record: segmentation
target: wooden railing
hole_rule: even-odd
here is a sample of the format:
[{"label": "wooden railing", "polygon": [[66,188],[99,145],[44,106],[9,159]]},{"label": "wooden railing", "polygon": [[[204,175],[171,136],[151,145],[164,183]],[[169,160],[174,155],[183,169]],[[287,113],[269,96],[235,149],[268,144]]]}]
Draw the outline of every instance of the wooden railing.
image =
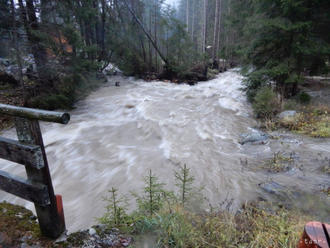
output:
[{"label": "wooden railing", "polygon": [[19,107],[8,105],[0,104],[0,114],[9,115],[14,117],[18,141],[0,137],[0,158],[24,165],[27,173],[27,179],[21,178],[0,170],[0,189],[34,203],[38,219],[41,232],[43,235],[52,238],[58,238],[65,230],[65,222],[62,203],[62,199],[60,195],[55,196],[42,137],[38,120],[66,124],[70,121],[70,115],[67,113],[48,111]]}]

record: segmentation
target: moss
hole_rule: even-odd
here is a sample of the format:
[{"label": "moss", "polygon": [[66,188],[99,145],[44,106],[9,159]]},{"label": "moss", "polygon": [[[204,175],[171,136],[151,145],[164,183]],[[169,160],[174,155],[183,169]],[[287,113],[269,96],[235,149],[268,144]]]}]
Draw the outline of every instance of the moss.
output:
[{"label": "moss", "polygon": [[81,232],[75,232],[77,233],[73,233],[68,236],[70,237],[68,237],[66,242],[64,242],[64,245],[69,245],[69,244],[71,245],[80,247],[81,246],[85,243],[84,242],[83,240],[87,239],[86,238],[86,234],[85,234]]},{"label": "moss", "polygon": [[5,230],[6,234],[14,240],[19,240],[22,235],[23,234],[27,233],[32,236],[32,239],[36,238],[40,236],[40,230],[38,225],[32,212],[28,210],[23,207],[16,205],[14,205],[4,202],[0,204],[0,230]]}]

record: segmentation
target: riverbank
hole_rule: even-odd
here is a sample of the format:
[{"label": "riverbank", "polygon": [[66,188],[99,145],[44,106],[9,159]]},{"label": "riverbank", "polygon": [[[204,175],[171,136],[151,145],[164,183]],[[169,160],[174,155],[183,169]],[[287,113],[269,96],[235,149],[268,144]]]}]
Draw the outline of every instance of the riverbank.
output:
[{"label": "riverbank", "polygon": [[55,247],[59,248],[88,247],[113,247],[118,248],[123,247],[127,247],[132,243],[132,238],[129,236],[121,234],[119,230],[115,228],[111,229],[101,225],[94,226],[89,229],[73,233],[69,235],[64,234],[56,240],[47,239],[46,237],[42,237],[38,226],[37,219],[30,210],[28,210],[23,207],[4,202],[0,203],[0,247],[11,248],[51,248]]},{"label": "riverbank", "polygon": [[[204,212],[197,214],[177,205],[166,206],[154,216],[144,216],[144,220],[140,220],[132,224],[139,233],[135,243],[131,234],[123,234],[115,227],[109,228],[105,225],[94,226],[84,231],[79,231],[68,235],[64,234],[56,240],[51,240],[41,236],[36,219],[32,212],[22,207],[6,203],[0,203],[0,243],[1,247],[34,248],[49,248],[53,247],[62,248],[113,247],[117,248],[124,247],[155,247],[156,243],[160,247],[216,247],[220,245],[224,247],[243,246],[262,248],[270,246],[275,248],[294,247],[298,244],[302,234],[304,225],[310,218],[300,215],[296,212],[287,210],[280,206],[247,204],[235,215],[225,211]],[[150,241],[151,236],[154,240]]]},{"label": "riverbank", "polygon": [[[202,82],[194,86],[173,84],[156,81],[149,82],[119,76],[115,76],[106,84],[78,103],[71,113],[72,119],[69,126],[42,123],[43,135],[56,193],[62,194],[67,225],[71,232],[87,228],[95,224],[95,217],[101,217],[106,210],[106,203],[102,200],[108,190],[114,187],[119,189],[119,193],[129,198],[128,213],[134,211],[137,205],[131,194],[131,190],[143,191],[143,179],[150,168],[159,177],[161,183],[167,183],[167,190],[173,190],[175,182],[170,175],[185,163],[190,168],[198,189],[203,186],[204,204],[203,209],[210,211],[211,206],[219,212],[228,206],[229,212],[241,214],[243,202],[251,202],[257,199],[279,206],[290,212],[299,209],[303,212],[301,217],[313,213],[313,219],[328,222],[329,212],[329,198],[327,192],[329,185],[329,175],[321,170],[329,164],[328,155],[330,144],[329,140],[309,137],[282,130],[268,133],[267,138],[261,142],[240,142],[241,135],[259,127],[253,116],[252,110],[245,97],[240,90],[243,77],[233,70],[219,75],[209,82]],[[184,224],[189,230],[196,227],[190,223],[199,223],[189,216],[196,212],[188,212],[186,216],[179,212],[173,216],[174,220],[189,220]],[[33,205],[19,200],[14,196],[0,194],[1,198],[33,209]],[[218,225],[225,230],[232,226],[239,227],[240,223],[231,223],[225,219]],[[14,174],[22,173],[7,164],[2,163],[3,168]],[[181,210],[173,205],[172,212]],[[215,214],[214,223],[221,218]],[[120,82],[120,87],[115,87],[115,82]],[[149,219],[151,224],[159,219]],[[163,220],[170,216],[168,211]],[[201,219],[198,211],[196,220]],[[11,137],[12,133],[6,133],[7,137]],[[226,222],[230,226],[220,226]],[[200,231],[205,223],[201,223]]]},{"label": "riverbank", "polygon": [[[74,108],[74,104],[88,96],[92,92],[106,83],[108,79],[103,74],[87,73],[85,76],[79,75],[64,76],[56,82],[56,86],[50,87],[46,85],[40,85],[40,82],[34,81],[25,82],[25,86],[24,91],[20,86],[6,85],[4,87],[0,87],[0,102],[4,104],[49,110],[64,109],[69,110]],[[7,116],[0,116],[0,130],[8,128],[13,125],[12,118]]]},{"label": "riverbank", "polygon": [[306,78],[304,82],[300,84],[298,88],[299,92],[297,95],[288,99],[281,99],[271,87],[265,87],[260,89],[253,100],[252,105],[256,116],[260,122],[260,127],[265,130],[270,131],[285,129],[298,134],[305,135],[317,138],[330,138],[330,81],[327,77],[322,80],[316,76],[315,78]]}]

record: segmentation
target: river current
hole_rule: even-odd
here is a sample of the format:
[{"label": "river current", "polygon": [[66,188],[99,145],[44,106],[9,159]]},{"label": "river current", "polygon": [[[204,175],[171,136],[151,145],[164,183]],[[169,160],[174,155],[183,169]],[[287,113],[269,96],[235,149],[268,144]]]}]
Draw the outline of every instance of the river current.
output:
[{"label": "river current", "polygon": [[[95,218],[103,215],[106,202],[102,199],[112,187],[118,188],[120,193],[131,198],[131,191],[139,192],[143,186],[143,178],[150,169],[167,185],[167,189],[175,189],[174,171],[186,163],[195,179],[195,186],[204,188],[202,192],[212,206],[221,207],[223,202],[231,198],[231,209],[237,209],[242,203],[258,198],[267,198],[271,195],[257,185],[261,183],[273,181],[297,192],[305,192],[312,195],[330,185],[330,176],[320,172],[319,167],[329,162],[330,139],[314,139],[287,133],[277,133],[278,138],[269,140],[266,144],[239,144],[240,134],[247,132],[257,125],[250,106],[241,90],[243,77],[236,71],[232,70],[219,75],[214,79],[207,82],[201,82],[195,86],[179,85],[159,81],[150,82],[117,76],[108,78],[108,83],[91,94],[85,99],[77,103],[74,110],[70,112],[71,120],[68,125],[42,123],[42,131],[55,191],[63,196],[64,208],[67,226],[69,232],[88,227],[96,222]],[[296,161],[295,167],[287,172],[272,174],[258,168],[262,160],[272,157],[278,151],[294,154]],[[24,168],[0,159],[0,168],[17,175],[25,176]],[[33,211],[33,204],[19,199],[4,192],[0,192],[0,200],[21,204]],[[330,210],[329,197],[325,196],[321,200]],[[8,130],[3,135],[14,138],[14,130]],[[131,201],[130,210],[134,209],[134,201]],[[118,80],[120,87],[113,86]],[[328,210],[324,210],[324,215],[329,214]]]}]

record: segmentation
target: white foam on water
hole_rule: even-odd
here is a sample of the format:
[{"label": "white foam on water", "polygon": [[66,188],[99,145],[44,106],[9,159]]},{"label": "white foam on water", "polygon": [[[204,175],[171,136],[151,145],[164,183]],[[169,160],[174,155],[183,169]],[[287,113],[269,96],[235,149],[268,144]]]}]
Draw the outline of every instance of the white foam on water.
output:
[{"label": "white foam on water", "polygon": [[[157,81],[149,82],[116,76],[108,81],[120,81],[120,87],[115,87],[110,83],[92,93],[84,100],[77,103],[75,110],[71,111],[71,120],[68,125],[50,124],[42,123],[43,136],[56,194],[62,194],[67,226],[70,231],[87,228],[95,222],[95,217],[100,217],[104,212],[106,203],[102,199],[112,187],[118,188],[120,193],[129,196],[131,191],[140,191],[143,186],[143,179],[150,168],[169,189],[175,189],[173,171],[178,169],[178,165],[187,164],[194,176],[196,187],[205,186],[203,193],[215,207],[228,196],[234,199],[235,206],[258,195],[257,184],[268,176],[259,173],[243,170],[239,158],[251,158],[273,152],[275,148],[270,146],[246,148],[238,143],[239,135],[247,131],[249,127],[255,126],[256,122],[249,116],[251,108],[241,90],[243,78],[235,71],[228,71],[207,82],[201,82],[195,86],[171,84]],[[0,167],[11,173],[20,173],[24,176],[24,169],[19,166],[13,166],[6,161],[0,160]],[[0,192],[0,199],[24,205],[33,210],[33,205],[8,194]],[[320,145],[311,148],[326,151],[330,144]],[[15,138],[15,131],[9,130],[3,135]]]}]

